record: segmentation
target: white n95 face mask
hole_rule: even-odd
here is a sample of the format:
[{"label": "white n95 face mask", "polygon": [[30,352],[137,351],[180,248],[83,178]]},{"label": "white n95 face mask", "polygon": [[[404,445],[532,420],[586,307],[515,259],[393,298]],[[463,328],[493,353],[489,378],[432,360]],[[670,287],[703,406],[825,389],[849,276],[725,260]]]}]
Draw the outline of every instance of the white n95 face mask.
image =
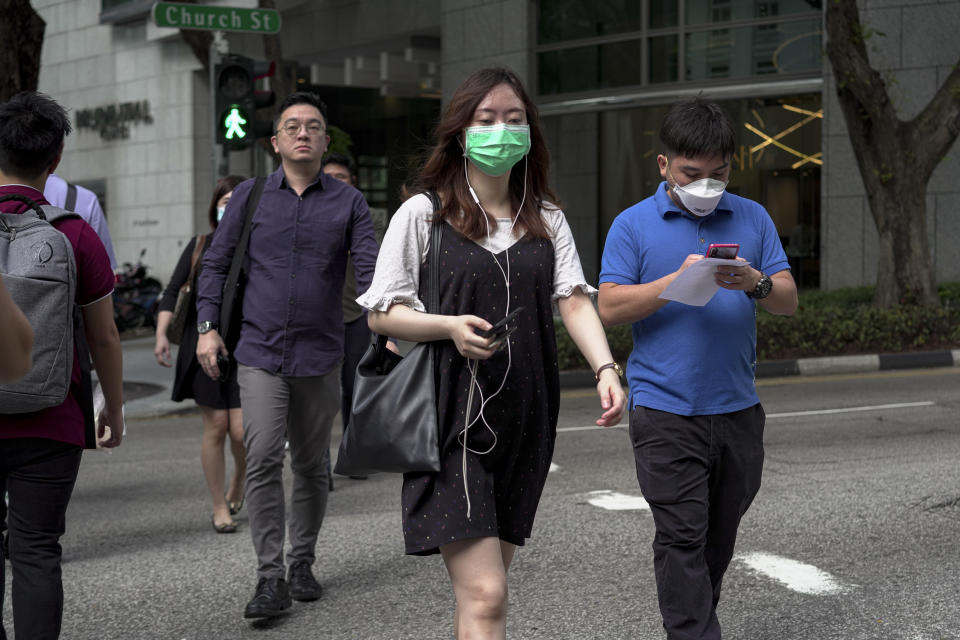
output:
[{"label": "white n95 face mask", "polygon": [[709,178],[705,178],[683,186],[674,183],[673,188],[681,202],[688,210],[698,216],[705,216],[713,212],[716,208],[725,191],[727,183],[722,181]]}]

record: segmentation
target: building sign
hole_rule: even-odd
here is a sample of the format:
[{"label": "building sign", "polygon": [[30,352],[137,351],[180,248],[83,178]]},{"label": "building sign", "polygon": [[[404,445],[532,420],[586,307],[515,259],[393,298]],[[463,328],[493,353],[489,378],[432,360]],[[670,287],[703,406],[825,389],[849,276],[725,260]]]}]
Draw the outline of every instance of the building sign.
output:
[{"label": "building sign", "polygon": [[77,110],[74,117],[76,130],[88,129],[98,132],[101,138],[105,140],[125,139],[130,136],[130,123],[138,123],[153,124],[153,119],[150,113],[150,106],[148,100],[129,102],[112,105]]},{"label": "building sign", "polygon": [[244,8],[181,3],[159,2],[153,5],[152,14],[156,26],[196,30],[214,30],[238,32],[277,33],[280,29],[281,19],[278,11],[271,9],[250,9]]}]

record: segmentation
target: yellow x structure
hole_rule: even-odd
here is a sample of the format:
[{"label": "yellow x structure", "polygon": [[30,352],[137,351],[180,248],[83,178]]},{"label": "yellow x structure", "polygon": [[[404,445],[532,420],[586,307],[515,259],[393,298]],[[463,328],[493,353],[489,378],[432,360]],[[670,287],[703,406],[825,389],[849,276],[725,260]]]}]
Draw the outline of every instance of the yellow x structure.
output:
[{"label": "yellow x structure", "polygon": [[808,155],[779,141],[786,136],[818,118],[823,119],[823,110],[812,111],[789,105],[782,105],[784,109],[801,114],[807,117],[776,134],[771,136],[749,123],[745,123],[745,128],[762,138],[762,142],[750,148],[751,154],[758,152],[769,145],[773,145],[787,152],[800,158],[800,160],[794,163],[790,168],[795,169],[807,163],[822,165],[822,151]]}]

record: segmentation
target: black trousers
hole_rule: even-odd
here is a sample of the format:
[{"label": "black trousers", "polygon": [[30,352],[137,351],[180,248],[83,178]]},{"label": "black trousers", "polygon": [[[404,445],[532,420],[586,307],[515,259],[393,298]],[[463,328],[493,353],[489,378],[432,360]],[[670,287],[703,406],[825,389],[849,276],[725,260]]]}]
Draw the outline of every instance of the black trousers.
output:
[{"label": "black trousers", "polygon": [[637,406],[630,414],[630,431],[640,488],[651,509],[656,528],[653,545],[655,574],[663,623],[670,640],[720,640],[721,632],[716,613],[723,576],[732,558],[739,524],[760,487],[763,461],[763,434],[765,414],[758,404],[743,410],[726,414],[687,417]]},{"label": "black trousers", "polygon": [[[12,572],[12,605],[15,637],[36,640],[53,640],[59,637],[63,608],[63,594],[61,574],[61,549],[59,541],[65,530],[65,515],[80,465],[82,450],[79,446],[39,438],[0,439],[0,486],[5,485],[10,500],[7,515],[10,561]],[[5,580],[5,563],[0,559],[0,613],[2,609]],[[5,639],[6,635],[0,620],[0,639]]]}]

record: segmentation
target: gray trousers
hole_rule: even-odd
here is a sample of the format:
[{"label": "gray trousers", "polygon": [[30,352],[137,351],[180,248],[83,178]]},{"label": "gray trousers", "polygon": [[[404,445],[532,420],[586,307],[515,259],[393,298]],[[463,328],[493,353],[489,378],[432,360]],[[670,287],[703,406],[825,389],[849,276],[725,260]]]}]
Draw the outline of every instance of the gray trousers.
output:
[{"label": "gray trousers", "polygon": [[254,548],[258,558],[258,576],[284,578],[286,573],[283,554],[285,511],[283,473],[285,437],[289,441],[293,479],[289,527],[290,549],[288,557],[291,564],[302,561],[312,565],[315,559],[315,546],[325,513],[328,494],[328,466],[331,426],[340,404],[340,366],[335,366],[327,375],[306,377],[284,377],[271,374],[261,369],[240,365],[238,371],[243,418],[247,468],[245,496]]}]

